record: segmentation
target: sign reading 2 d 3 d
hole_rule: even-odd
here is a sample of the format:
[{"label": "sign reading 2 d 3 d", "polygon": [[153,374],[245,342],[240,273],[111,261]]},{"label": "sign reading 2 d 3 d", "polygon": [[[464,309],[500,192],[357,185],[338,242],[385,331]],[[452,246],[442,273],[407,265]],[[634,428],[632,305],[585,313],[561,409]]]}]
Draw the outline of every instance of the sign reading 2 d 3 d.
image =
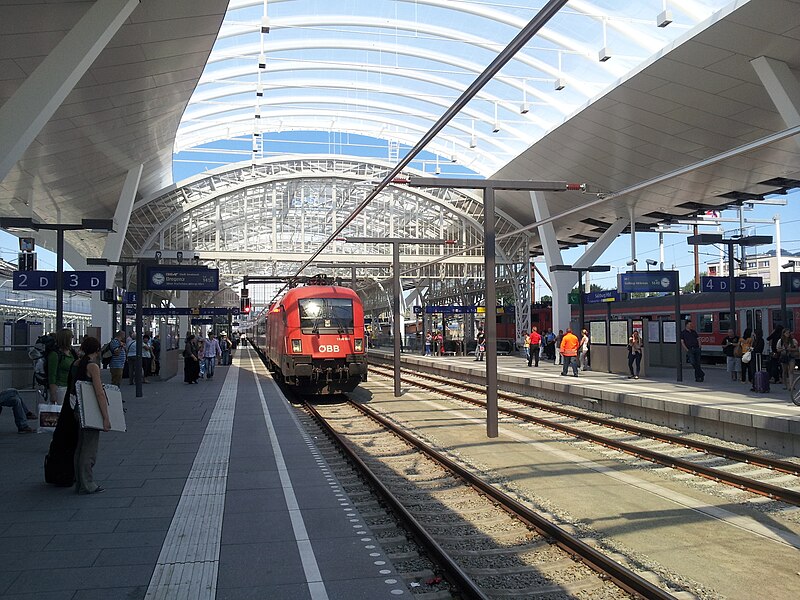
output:
[{"label": "sign reading 2 d 3 d", "polygon": [[204,266],[173,266],[147,266],[145,288],[151,290],[194,290],[217,291],[219,287],[219,269],[211,269]]},{"label": "sign reading 2 d 3 d", "polygon": [[[100,291],[105,290],[106,282],[106,274],[102,271],[90,271],[76,272],[63,272],[62,289],[72,291]],[[56,290],[57,272],[53,271],[29,271],[25,272],[17,271],[13,273],[13,290]]]},{"label": "sign reading 2 d 3 d", "polygon": [[[762,292],[764,288],[762,277],[734,277],[734,292]],[[719,277],[701,276],[701,291],[706,292],[730,292],[729,285],[729,279],[726,277]]]},{"label": "sign reading 2 d 3 d", "polygon": [[645,271],[620,274],[618,288],[621,293],[660,292],[674,292],[678,287],[678,271]]}]

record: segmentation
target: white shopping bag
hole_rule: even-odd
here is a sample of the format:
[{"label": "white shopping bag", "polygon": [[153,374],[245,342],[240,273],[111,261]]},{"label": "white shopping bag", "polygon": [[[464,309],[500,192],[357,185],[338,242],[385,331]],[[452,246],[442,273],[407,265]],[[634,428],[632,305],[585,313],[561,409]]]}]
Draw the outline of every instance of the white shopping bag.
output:
[{"label": "white shopping bag", "polygon": [[42,403],[38,405],[38,432],[53,432],[57,424],[59,415],[61,410],[61,405]]}]

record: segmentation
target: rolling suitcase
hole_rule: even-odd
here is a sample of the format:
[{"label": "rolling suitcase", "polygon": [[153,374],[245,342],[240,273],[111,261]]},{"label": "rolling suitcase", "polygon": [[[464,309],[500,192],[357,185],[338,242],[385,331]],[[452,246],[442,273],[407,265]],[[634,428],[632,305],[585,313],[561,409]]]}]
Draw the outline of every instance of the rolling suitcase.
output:
[{"label": "rolling suitcase", "polygon": [[769,375],[767,371],[763,370],[758,370],[760,371],[755,372],[753,380],[753,388],[755,392],[760,393],[768,393],[770,389]]}]

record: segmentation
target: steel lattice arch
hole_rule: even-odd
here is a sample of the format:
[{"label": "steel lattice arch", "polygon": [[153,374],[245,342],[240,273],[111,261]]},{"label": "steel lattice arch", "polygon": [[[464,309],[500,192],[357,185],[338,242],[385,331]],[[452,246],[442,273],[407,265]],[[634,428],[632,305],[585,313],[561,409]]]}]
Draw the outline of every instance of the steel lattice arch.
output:
[{"label": "steel lattice arch", "polygon": [[[299,156],[235,164],[201,174],[135,203],[130,220],[123,255],[135,257],[152,257],[156,251],[182,251],[188,259],[197,254],[202,262],[219,268],[224,286],[235,287],[246,274],[282,277],[293,275],[308,256],[344,221],[391,169],[390,164],[350,157]],[[463,190],[412,188],[399,184],[389,186],[342,232],[343,239],[332,242],[318,258],[321,268],[315,270],[349,281],[354,276],[370,310],[388,308],[387,291],[391,289],[389,249],[385,244],[348,244],[347,236],[377,238],[399,237],[452,240],[452,245],[412,245],[400,247],[404,288],[415,289],[420,300],[458,304],[479,303],[483,297],[484,263],[480,247],[447,257],[454,249],[481,246],[483,237],[483,205],[479,195]],[[498,284],[512,287],[519,307],[529,300],[529,285],[518,285],[522,271],[527,271],[527,236],[509,237],[498,245]],[[497,214],[497,235],[518,229],[520,225],[503,214]],[[422,173],[410,171],[403,175],[411,177]]]}]

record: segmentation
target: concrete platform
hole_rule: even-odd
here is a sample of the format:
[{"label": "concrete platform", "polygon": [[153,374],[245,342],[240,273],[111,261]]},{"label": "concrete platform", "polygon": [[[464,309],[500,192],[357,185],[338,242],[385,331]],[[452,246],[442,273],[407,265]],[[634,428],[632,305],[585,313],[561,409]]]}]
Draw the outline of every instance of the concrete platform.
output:
[{"label": "concrete platform", "polygon": [[[752,445],[794,456],[800,454],[800,408],[790,401],[788,391],[774,384],[768,394],[758,394],[749,391],[749,385],[731,381],[728,373],[721,368],[707,367],[705,380],[702,384],[693,382],[691,368],[684,369],[684,382],[676,382],[676,371],[650,367],[648,377],[635,380],[616,374],[593,370],[581,372],[579,378],[561,376],[561,366],[555,366],[549,361],[540,361],[539,367],[528,367],[526,359],[516,356],[498,356],[498,386],[502,389],[529,394],[536,397],[594,409],[609,413]],[[428,372],[457,373],[468,381],[485,382],[485,362],[476,362],[473,357],[429,357],[403,353],[401,360],[405,365]],[[391,351],[384,349],[370,349],[370,354],[391,360]]]},{"label": "concrete platform", "polygon": [[92,496],[76,495],[72,489],[45,485],[42,462],[50,442],[51,434],[17,435],[10,408],[0,414],[0,565],[0,596],[4,599],[175,598],[352,600],[411,597],[400,578],[310,439],[301,429],[295,411],[272,382],[253,351],[241,349],[230,367],[218,367],[214,379],[191,385],[182,384],[182,376],[144,386],[144,398],[134,398],[134,387],[123,384],[128,432],[102,434],[95,478],[107,491]]}]

